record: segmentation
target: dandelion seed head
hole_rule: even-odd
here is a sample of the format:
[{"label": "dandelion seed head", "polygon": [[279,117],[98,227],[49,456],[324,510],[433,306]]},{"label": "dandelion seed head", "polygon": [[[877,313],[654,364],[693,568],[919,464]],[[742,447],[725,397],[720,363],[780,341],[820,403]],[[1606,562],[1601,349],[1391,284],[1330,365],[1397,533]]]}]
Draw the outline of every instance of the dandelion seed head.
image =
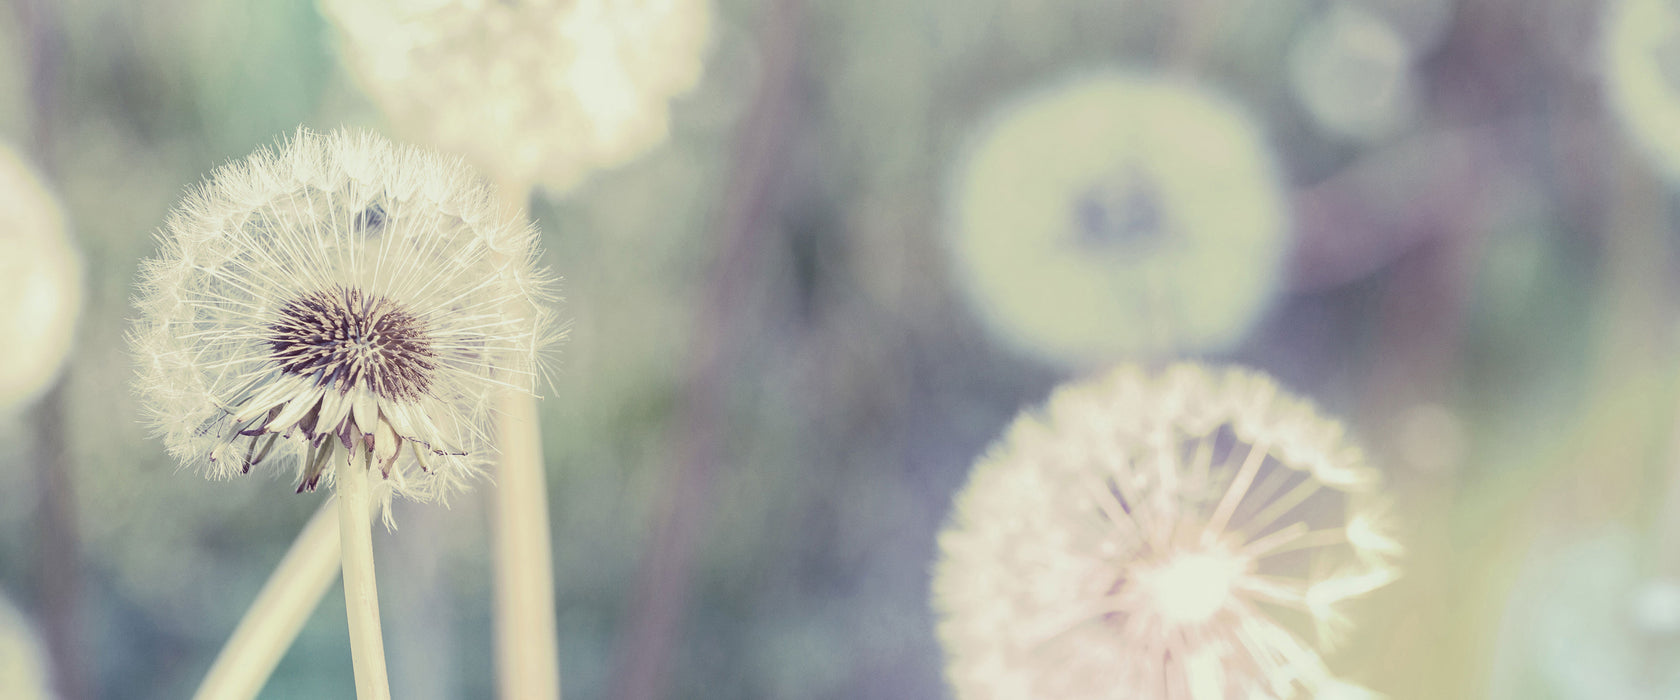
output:
[{"label": "dandelion seed head", "polygon": [[941,535],[932,589],[951,687],[964,700],[1034,697],[1182,700],[1310,697],[1333,690],[1355,698],[1359,687],[1335,679],[1323,658],[1351,628],[1345,605],[1395,579],[1400,546],[1389,534],[1375,472],[1334,422],[1257,372],[1179,364],[1155,375],[1131,365],[1055,392],[1042,412],[1023,414],[973,470]]},{"label": "dandelion seed head", "polygon": [[1619,0],[1606,3],[1602,33],[1602,67],[1607,99],[1626,131],[1662,174],[1671,181],[1680,180],[1680,9],[1665,0]]},{"label": "dandelion seed head", "polygon": [[1267,304],[1278,275],[1289,231],[1283,190],[1268,147],[1254,123],[1236,104],[1201,86],[1169,78],[1106,72],[1076,78],[1018,99],[981,128],[954,169],[950,189],[948,244],[956,275],[975,311],[997,335],[1029,352],[1070,364],[1106,363],[1119,357],[1222,348],[1240,339]]},{"label": "dandelion seed head", "polygon": [[5,255],[0,257],[0,414],[31,403],[55,380],[73,344],[74,331],[81,307],[82,267],[59,203],[31,167],[4,145],[0,145],[0,243],[4,244]]},{"label": "dandelion seed head", "polygon": [[47,700],[56,696],[50,691],[46,659],[42,645],[25,617],[4,595],[0,593],[0,696],[13,700]]},{"label": "dandelion seed head", "polygon": [[574,188],[593,170],[617,166],[647,151],[668,137],[668,101],[697,85],[710,32],[710,9],[705,0],[530,0],[514,3],[479,0],[321,0],[322,8],[339,30],[342,57],[357,80],[401,130],[448,150],[466,155],[474,164],[500,178],[540,184],[557,193]]},{"label": "dandelion seed head", "polygon": [[1321,126],[1338,135],[1367,140],[1388,136],[1406,124],[1417,111],[1411,48],[1399,32],[1378,12],[1341,2],[1310,22],[1290,49],[1288,70],[1289,83],[1298,101]]},{"label": "dandelion seed head", "polygon": [[290,141],[222,168],[186,196],[160,235],[162,251],[144,264],[136,304],[141,313],[130,338],[140,366],[138,386],[155,428],[175,456],[215,477],[227,477],[269,464],[293,467],[301,490],[333,482],[338,467],[381,469],[383,493],[421,500],[439,499],[484,467],[495,455],[488,437],[492,399],[501,391],[533,392],[542,369],[541,355],[559,335],[551,310],[551,277],[535,263],[537,234],[520,212],[504,207],[483,181],[457,162],[365,134],[342,132],[320,135],[301,130]]}]

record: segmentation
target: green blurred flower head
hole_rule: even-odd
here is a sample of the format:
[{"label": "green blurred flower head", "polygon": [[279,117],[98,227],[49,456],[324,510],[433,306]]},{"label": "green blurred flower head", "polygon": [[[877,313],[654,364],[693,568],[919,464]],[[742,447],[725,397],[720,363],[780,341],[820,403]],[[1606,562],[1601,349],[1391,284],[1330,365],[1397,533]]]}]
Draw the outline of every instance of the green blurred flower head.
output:
[{"label": "green blurred flower head", "polygon": [[477,0],[321,0],[322,8],[339,29],[343,59],[364,90],[373,97],[398,129],[451,152],[458,152],[498,179],[543,186],[560,194],[580,184],[591,171],[621,165],[660,144],[668,135],[668,101],[697,85],[710,33],[710,8],[706,0],[537,0],[518,4]]},{"label": "green blurred flower head", "polygon": [[975,466],[941,535],[932,589],[950,685],[961,700],[1026,698],[1172,700],[1365,696],[1363,690],[1334,678],[1320,655],[1349,631],[1343,604],[1387,584],[1398,575],[1399,546],[1385,531],[1383,512],[1373,506],[1379,478],[1337,423],[1281,390],[1266,376],[1247,370],[1178,365],[1154,376],[1132,365],[1056,391],[1042,414],[1024,413]]},{"label": "green blurred flower head", "polygon": [[1098,363],[1134,354],[1155,355],[1224,348],[1242,337],[1270,300],[1288,240],[1287,204],[1270,151],[1253,122],[1236,105],[1199,86],[1168,78],[1100,72],[1037,91],[1006,107],[982,129],[957,167],[952,183],[948,245],[961,283],[978,314],[1002,337],[1030,351],[1068,363]]},{"label": "green blurred flower head", "polygon": [[55,696],[49,689],[46,657],[33,630],[23,616],[4,595],[0,593],[0,696],[12,700],[47,700]]},{"label": "green blurred flower head", "polygon": [[0,414],[28,404],[51,384],[69,352],[82,303],[82,270],[80,258],[68,233],[65,217],[56,198],[18,155],[0,143],[0,241],[6,252],[0,259]]},{"label": "green blurred flower head", "polygon": [[1664,0],[1619,0],[1607,4],[1602,32],[1603,72],[1607,99],[1625,128],[1662,174],[1670,180],[1680,180],[1680,8]]},{"label": "green blurred flower head", "polygon": [[1288,65],[1290,84],[1297,99],[1320,125],[1333,133],[1359,139],[1373,139],[1388,135],[1405,124],[1416,110],[1411,50],[1402,35],[1381,16],[1352,4],[1337,4],[1307,25],[1291,48]]}]

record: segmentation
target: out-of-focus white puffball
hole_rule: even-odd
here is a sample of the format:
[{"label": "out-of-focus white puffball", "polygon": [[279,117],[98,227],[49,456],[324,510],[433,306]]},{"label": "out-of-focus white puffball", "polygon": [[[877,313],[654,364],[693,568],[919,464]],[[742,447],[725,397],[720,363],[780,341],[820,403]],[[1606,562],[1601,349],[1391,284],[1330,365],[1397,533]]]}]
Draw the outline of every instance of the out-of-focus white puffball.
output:
[{"label": "out-of-focus white puffball", "polygon": [[1635,143],[1639,145],[1659,171],[1671,182],[1680,181],[1680,90],[1680,8],[1665,0],[1620,0],[1608,4],[1602,27],[1603,73],[1606,99]]},{"label": "out-of-focus white puffball", "polygon": [[9,700],[48,700],[54,696],[49,687],[48,668],[42,646],[34,631],[20,611],[16,609],[4,594],[0,594],[0,696]]},{"label": "out-of-focus white puffball", "polygon": [[977,313],[997,335],[1030,352],[1071,365],[1097,364],[1135,355],[1163,355],[1224,348],[1241,339],[1270,301],[1289,240],[1287,202],[1271,151],[1257,126],[1237,104],[1204,87],[1173,78],[1102,71],[1035,90],[1001,109],[979,129],[949,182],[948,243],[956,277]]},{"label": "out-of-focus white puffball", "polygon": [[1295,96],[1319,125],[1336,134],[1362,140],[1384,137],[1407,123],[1416,113],[1416,93],[1411,50],[1402,36],[1383,17],[1353,5],[1337,5],[1312,21],[1300,33],[1290,51],[1288,62],[1289,81]]},{"label": "out-of-focus white puffball", "polygon": [[70,349],[82,299],[82,271],[80,259],[66,228],[66,220],[57,200],[42,182],[38,174],[14,152],[0,143],[0,250],[6,251],[0,257],[0,414],[17,410],[35,400],[56,377]]},{"label": "out-of-focus white puffball", "polygon": [[499,179],[542,186],[561,194],[580,184],[594,170],[618,166],[652,149],[669,136],[669,101],[697,85],[711,31],[711,10],[706,0],[533,0],[517,4],[480,0],[320,0],[324,11],[340,29],[342,55],[359,84],[374,98],[397,129],[440,148],[465,155],[477,168]]}]

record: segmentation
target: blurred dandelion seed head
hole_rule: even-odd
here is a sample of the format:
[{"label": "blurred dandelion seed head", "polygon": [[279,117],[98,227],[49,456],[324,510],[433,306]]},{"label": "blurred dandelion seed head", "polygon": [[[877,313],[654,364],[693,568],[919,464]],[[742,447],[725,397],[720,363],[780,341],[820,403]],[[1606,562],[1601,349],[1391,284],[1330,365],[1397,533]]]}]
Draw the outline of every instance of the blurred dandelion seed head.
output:
[{"label": "blurred dandelion seed head", "polygon": [[1411,49],[1399,32],[1380,15],[1350,4],[1338,4],[1312,21],[1290,49],[1288,68],[1290,84],[1297,99],[1322,127],[1337,134],[1360,139],[1377,139],[1402,127],[1416,111]]},{"label": "blurred dandelion seed head", "polygon": [[1343,605],[1395,579],[1400,547],[1389,535],[1377,494],[1378,476],[1337,423],[1255,371],[1178,364],[1156,375],[1131,365],[1056,391],[1042,414],[1024,413],[974,468],[940,537],[932,590],[951,686],[963,700],[1033,697],[1159,699],[1308,697],[1332,690],[1357,698],[1357,687],[1334,679],[1322,657],[1350,627]]},{"label": "blurred dandelion seed head", "polygon": [[1164,78],[1100,72],[1029,95],[1006,108],[981,129],[952,175],[948,238],[956,272],[973,307],[995,332],[1025,349],[1068,363],[1094,363],[1129,355],[1220,349],[1241,338],[1269,301],[1289,241],[1286,200],[1268,147],[1255,126],[1237,106],[1199,86]]},{"label": "blurred dandelion seed head", "polygon": [[1606,98],[1635,143],[1645,152],[1662,175],[1671,181],[1680,180],[1680,8],[1664,0],[1620,0],[1607,3],[1602,27],[1603,73]]},{"label": "blurred dandelion seed head", "polygon": [[1520,573],[1506,602],[1488,697],[1497,700],[1524,700],[1538,695],[1565,700],[1608,698],[1647,700],[1680,697],[1680,666],[1673,663],[1677,640],[1675,582],[1649,576],[1651,555],[1647,538],[1619,526],[1594,533],[1573,535],[1535,547]]},{"label": "blurred dandelion seed head", "polygon": [[82,266],[59,203],[31,167],[4,145],[0,145],[0,240],[7,254],[0,256],[0,414],[25,406],[37,398],[54,381],[72,346],[74,331],[82,306]]},{"label": "blurred dandelion seed head", "polygon": [[56,696],[49,689],[49,680],[46,659],[42,646],[28,622],[5,595],[0,594],[0,696],[12,700],[46,700]]},{"label": "blurred dandelion seed head", "polygon": [[540,355],[558,336],[551,309],[550,275],[536,266],[537,234],[518,211],[507,209],[478,177],[457,162],[368,134],[300,132],[276,151],[263,150],[219,170],[184,199],[162,233],[162,252],[144,265],[137,304],[141,315],[130,337],[140,365],[138,387],[157,431],[176,457],[221,479],[269,462],[296,468],[301,491],[332,480],[354,450],[366,451],[355,467],[382,470],[387,513],[391,494],[424,501],[441,498],[491,461],[490,406],[497,391],[533,391],[541,368]]},{"label": "blurred dandelion seed head", "polygon": [[591,171],[621,165],[660,144],[668,135],[668,101],[697,85],[710,33],[710,8],[704,0],[532,0],[514,3],[479,0],[321,0],[322,9],[338,28],[343,58],[356,79],[399,129],[452,152],[458,152],[498,179],[540,185],[560,194],[580,184]]}]

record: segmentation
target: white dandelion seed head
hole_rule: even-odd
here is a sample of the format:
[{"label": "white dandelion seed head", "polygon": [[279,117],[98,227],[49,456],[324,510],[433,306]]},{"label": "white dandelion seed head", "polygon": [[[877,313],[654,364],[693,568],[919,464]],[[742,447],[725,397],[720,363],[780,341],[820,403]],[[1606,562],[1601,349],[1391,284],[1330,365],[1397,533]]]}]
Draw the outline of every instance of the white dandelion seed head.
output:
[{"label": "white dandelion seed head", "polygon": [[1354,4],[1334,4],[1328,11],[1312,20],[1290,47],[1288,73],[1293,94],[1319,125],[1336,134],[1359,139],[1376,139],[1394,133],[1414,116],[1416,109],[1416,91],[1411,48],[1397,29],[1378,13]]},{"label": "white dandelion seed head", "polygon": [[0,241],[6,252],[0,259],[0,414],[27,405],[51,385],[69,353],[81,307],[82,263],[67,229],[66,220],[58,202],[31,167],[6,146],[0,144]]},{"label": "white dandelion seed head", "polygon": [[574,188],[592,171],[621,165],[653,148],[668,136],[668,102],[697,85],[710,33],[710,9],[706,0],[526,0],[518,3],[480,0],[320,0],[323,10],[339,29],[342,56],[351,72],[400,130],[457,154],[499,178],[541,185],[558,194]]},{"label": "white dandelion seed head", "polygon": [[1182,364],[1153,375],[1132,365],[1056,391],[1042,413],[1024,413],[978,463],[956,499],[950,521],[941,534],[931,590],[950,683],[961,700],[1025,698],[1179,700],[1362,696],[1363,689],[1334,678],[1322,657],[1350,628],[1344,604],[1394,580],[1401,548],[1389,534],[1377,492],[1378,476],[1335,423],[1258,372]]},{"label": "white dandelion seed head", "polygon": [[1680,8],[1665,0],[1619,0],[1607,3],[1602,28],[1602,69],[1607,101],[1632,139],[1647,155],[1662,175],[1671,181],[1680,181]]},{"label": "white dandelion seed head", "polygon": [[503,206],[489,187],[459,162],[364,133],[338,132],[322,135],[302,130],[276,150],[265,149],[220,169],[185,197],[161,233],[161,253],[144,264],[136,302],[140,315],[130,338],[140,366],[138,387],[156,430],[177,459],[222,479],[264,464],[294,468],[301,491],[328,482],[347,464],[382,470],[387,518],[390,495],[433,501],[452,491],[490,462],[496,451],[489,438],[492,401],[500,391],[534,391],[543,353],[558,336],[550,306],[552,281],[536,264],[538,233],[519,211]]},{"label": "white dandelion seed head", "polygon": [[4,594],[0,594],[0,696],[13,700],[47,700],[56,696],[51,690],[45,654],[41,643],[28,621]]},{"label": "white dandelion seed head", "polygon": [[1083,76],[1017,100],[981,129],[952,174],[947,242],[956,273],[973,308],[994,332],[1027,351],[1072,364],[1101,363],[1128,356],[1220,349],[1240,339],[1269,302],[1290,239],[1286,200],[1271,152],[1252,120],[1237,105],[1198,85],[1170,78],[1107,72]]}]

